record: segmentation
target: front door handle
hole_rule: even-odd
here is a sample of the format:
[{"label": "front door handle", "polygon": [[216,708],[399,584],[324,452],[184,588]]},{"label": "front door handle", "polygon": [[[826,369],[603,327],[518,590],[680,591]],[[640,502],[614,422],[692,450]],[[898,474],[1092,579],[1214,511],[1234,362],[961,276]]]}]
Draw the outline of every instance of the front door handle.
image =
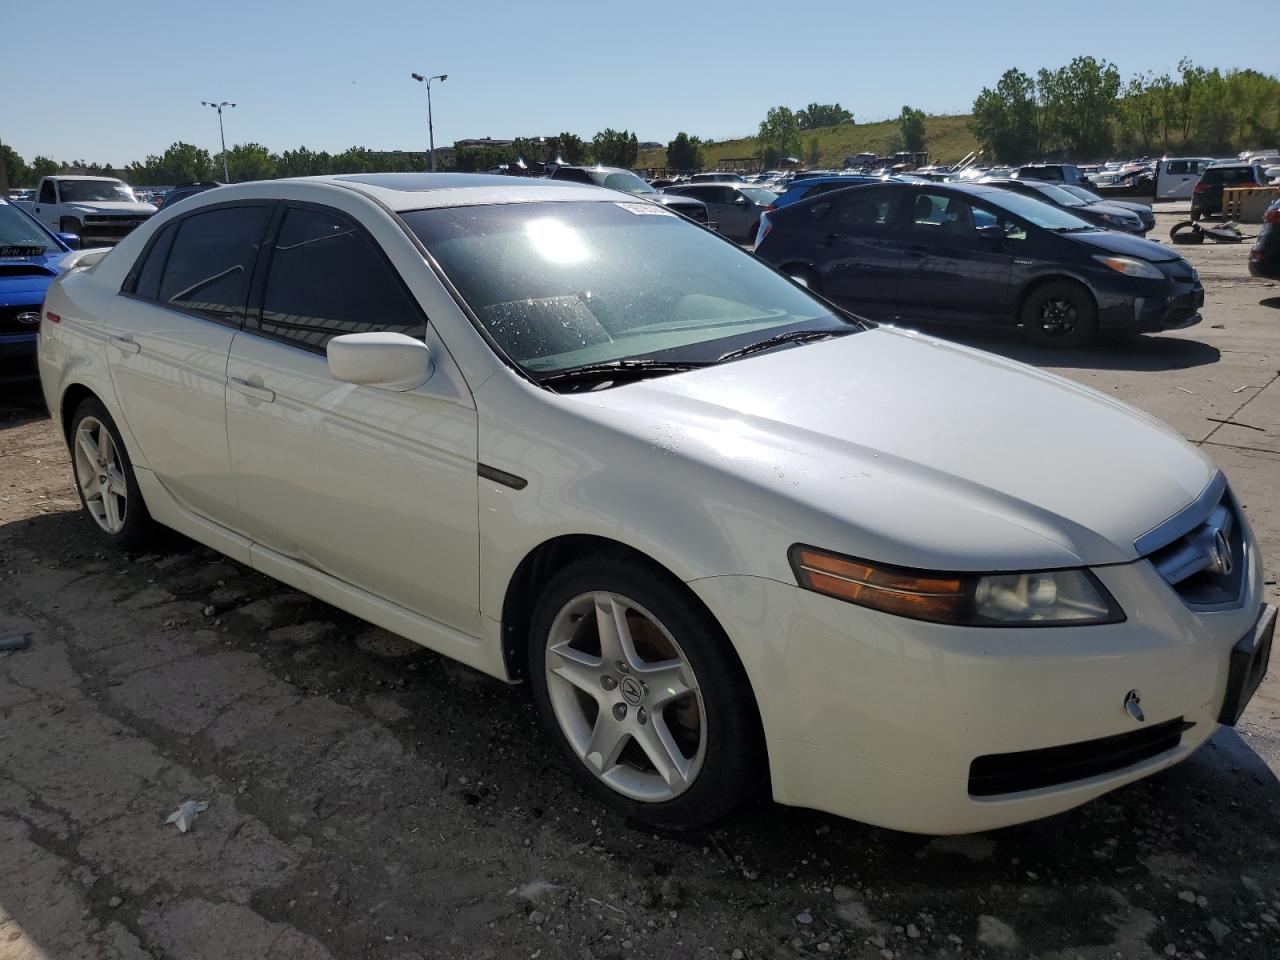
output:
[{"label": "front door handle", "polygon": [[124,353],[130,355],[135,355],[140,353],[141,347],[134,339],[128,336],[110,336],[110,342]]},{"label": "front door handle", "polygon": [[228,378],[228,385],[231,389],[253,400],[268,403],[274,402],[276,397],[275,392],[263,386],[250,383],[244,379],[236,378]]}]

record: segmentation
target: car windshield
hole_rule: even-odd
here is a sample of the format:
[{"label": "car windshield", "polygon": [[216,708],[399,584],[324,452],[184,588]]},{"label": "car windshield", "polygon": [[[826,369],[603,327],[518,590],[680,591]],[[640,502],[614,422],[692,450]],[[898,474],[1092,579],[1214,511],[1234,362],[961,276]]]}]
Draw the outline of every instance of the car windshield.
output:
[{"label": "car windshield", "polygon": [[0,200],[0,256],[11,256],[18,255],[27,256],[53,252],[60,249],[50,237],[36,222],[19,210],[6,202]]},{"label": "car windshield", "polygon": [[763,187],[738,187],[740,193],[741,193],[754,203],[766,205],[773,204],[777,199],[777,194]]},{"label": "car windshield", "polygon": [[535,377],[592,364],[640,360],[693,363],[714,362],[725,354],[786,332],[860,329],[856,321],[839,316],[803,290],[729,242],[659,206],[646,202],[567,201],[441,208],[402,214],[404,220],[425,245],[493,340],[518,365]]},{"label": "car windshield", "polygon": [[635,195],[649,196],[658,192],[638,176],[628,171],[589,170],[588,174],[597,185],[610,189]]},{"label": "car windshield", "polygon": [[1092,192],[1085,188],[1075,185],[1065,185],[1056,185],[1057,189],[1067,192],[1086,203],[1092,203],[1097,202],[1102,199],[1098,194]]},{"label": "car windshield", "polygon": [[983,195],[983,199],[1037,226],[1055,232],[1082,232],[1096,229],[1086,221],[1057,206],[1032,197],[1001,190],[998,196],[993,193]]},{"label": "car windshield", "polygon": [[1076,196],[1055,184],[1037,183],[1035,189],[1052,202],[1069,207],[1082,207],[1087,204]]},{"label": "car windshield", "polygon": [[117,181],[105,180],[61,180],[59,184],[62,202],[89,202],[112,201],[135,202],[135,197],[129,187]]}]

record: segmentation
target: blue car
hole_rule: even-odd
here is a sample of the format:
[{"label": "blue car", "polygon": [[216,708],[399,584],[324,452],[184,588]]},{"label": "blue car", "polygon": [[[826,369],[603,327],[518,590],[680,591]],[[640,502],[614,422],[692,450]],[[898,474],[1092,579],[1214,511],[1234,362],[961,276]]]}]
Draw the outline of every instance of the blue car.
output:
[{"label": "blue car", "polygon": [[791,204],[807,197],[815,196],[830,191],[863,184],[881,182],[881,178],[867,175],[831,175],[825,176],[811,177],[796,181],[773,202],[775,209]]},{"label": "blue car", "polygon": [[33,373],[41,309],[47,289],[60,271],[59,263],[73,248],[72,239],[78,247],[78,238],[63,238],[50,231],[19,207],[0,197],[0,376],[13,374],[26,375]]}]

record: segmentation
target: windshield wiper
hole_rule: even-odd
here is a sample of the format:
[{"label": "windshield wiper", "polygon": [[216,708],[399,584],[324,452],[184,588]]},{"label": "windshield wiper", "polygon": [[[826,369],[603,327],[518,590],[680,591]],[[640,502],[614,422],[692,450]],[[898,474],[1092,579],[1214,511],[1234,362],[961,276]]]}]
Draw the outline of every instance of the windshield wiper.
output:
[{"label": "windshield wiper", "polygon": [[627,379],[637,380],[652,376],[671,374],[714,365],[717,361],[669,361],[638,359],[621,359],[613,361],[589,364],[560,371],[536,378],[540,384],[603,382],[612,380]]},{"label": "windshield wiper", "polygon": [[778,346],[790,343],[803,343],[842,336],[856,331],[849,329],[835,329],[833,330],[804,330],[782,333],[728,352],[718,358],[719,362],[730,361]]}]

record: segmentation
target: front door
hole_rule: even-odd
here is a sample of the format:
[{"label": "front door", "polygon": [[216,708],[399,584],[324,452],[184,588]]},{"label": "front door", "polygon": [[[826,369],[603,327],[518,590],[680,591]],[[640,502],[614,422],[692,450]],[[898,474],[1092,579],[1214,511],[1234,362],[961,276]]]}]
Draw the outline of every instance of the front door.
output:
[{"label": "front door", "polygon": [[975,208],[967,199],[949,192],[917,191],[907,215],[903,246],[908,266],[902,288],[903,313],[916,319],[969,322],[1002,319],[1011,314],[1010,272],[1013,258],[1003,240],[989,240],[976,233],[979,226],[997,224],[997,216],[982,208]]},{"label": "front door", "polygon": [[[473,635],[478,633],[477,416],[471,396],[444,348],[427,333],[425,316],[373,239],[359,225],[334,209],[290,204],[267,246],[260,309],[254,309],[232,345],[228,369],[227,426],[240,509],[254,541],[396,604]],[[334,335],[387,330],[429,340],[436,369],[423,387],[403,392],[339,382],[329,374],[324,347]]]},{"label": "front door", "polygon": [[188,509],[232,528],[239,528],[226,434],[225,390],[228,356],[233,337],[243,317],[252,269],[271,209],[270,205],[239,204],[205,210],[169,224],[159,231],[127,278],[106,319],[107,351],[112,378],[129,427],[149,467],[164,486]]},{"label": "front door", "polygon": [[55,181],[46,177],[41,181],[33,212],[38,220],[54,231],[59,231],[61,228],[57,206],[58,202]]}]

